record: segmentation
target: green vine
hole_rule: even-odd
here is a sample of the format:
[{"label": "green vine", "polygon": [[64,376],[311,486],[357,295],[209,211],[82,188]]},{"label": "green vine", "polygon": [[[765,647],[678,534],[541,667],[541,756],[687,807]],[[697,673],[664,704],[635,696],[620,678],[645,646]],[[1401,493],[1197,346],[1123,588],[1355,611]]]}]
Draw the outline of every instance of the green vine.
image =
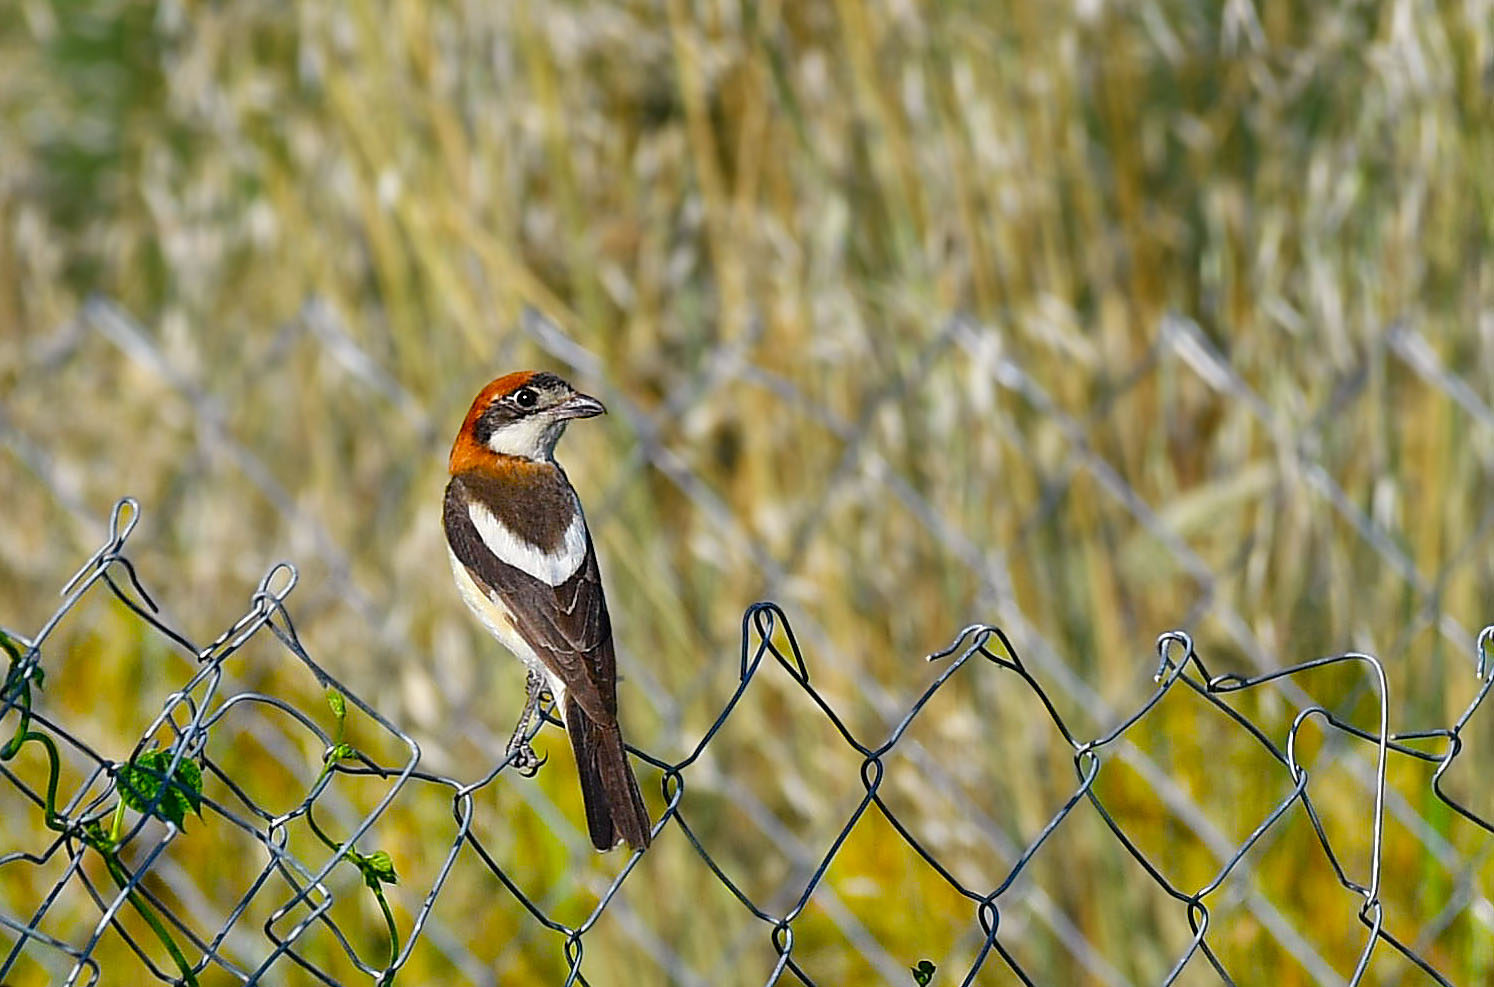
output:
[{"label": "green vine", "polygon": [[65,835],[71,832],[102,857],[110,877],[157,937],[189,987],[198,987],[198,981],[190,963],[153,907],[136,889],[119,856],[125,806],[174,822],[182,830],[188,809],[200,815],[201,773],[196,763],[185,757],[167,777],[173,755],[171,750],[145,751],[117,772],[120,796],[108,831],[95,819],[73,829],[66,818],[56,811],[56,796],[60,778],[60,758],[56,744],[48,735],[31,729],[31,686],[44,687],[44,672],[38,665],[23,666],[23,651],[15,640],[0,630],[0,647],[7,653],[9,665],[0,699],[20,710],[16,732],[0,750],[0,761],[12,761],[28,743],[41,746],[49,762],[44,807],[45,824],[52,831]]},{"label": "green vine", "polygon": [[[134,885],[134,880],[119,857],[127,808],[170,822],[183,831],[188,811],[201,816],[202,773],[195,761],[182,756],[173,771],[171,764],[176,755],[171,748],[143,751],[115,772],[118,795],[107,830],[97,818],[75,826],[55,809],[60,777],[60,756],[54,739],[32,728],[32,685],[39,689],[44,685],[44,671],[37,665],[24,665],[24,648],[0,629],[0,648],[8,655],[9,665],[0,698],[20,712],[16,731],[0,749],[0,762],[12,761],[29,743],[41,747],[47,757],[48,769],[43,808],[46,827],[60,834],[71,834],[100,855],[112,880],[158,939],[189,987],[200,987],[195,972],[161,917]],[[396,977],[392,968],[399,955],[400,941],[397,926],[382,887],[399,881],[391,856],[385,850],[364,854],[349,846],[345,858],[358,868],[384,915],[389,937],[389,971],[379,983],[392,986]],[[345,740],[346,704],[343,695],[329,688],[326,699],[337,723],[335,738],[312,790],[320,786],[341,761],[359,758],[359,752]],[[338,851],[342,846],[320,827],[309,804],[305,815],[312,832],[329,850]]]},{"label": "green vine", "polygon": [[[349,845],[345,858],[360,870],[365,884],[372,892],[384,916],[389,936],[389,948],[388,973],[379,981],[379,985],[393,985],[395,980],[394,964],[399,955],[400,943],[397,927],[383,890],[383,884],[398,884],[398,877],[389,854],[383,850],[364,855]],[[334,689],[328,688],[326,695],[326,701],[337,723],[333,744],[325,756],[322,769],[311,789],[315,791],[340,762],[358,758],[359,752],[345,740],[346,704],[344,697]],[[329,850],[338,851],[342,845],[324,832],[314,818],[312,806],[307,804],[306,819],[313,833]]]}]

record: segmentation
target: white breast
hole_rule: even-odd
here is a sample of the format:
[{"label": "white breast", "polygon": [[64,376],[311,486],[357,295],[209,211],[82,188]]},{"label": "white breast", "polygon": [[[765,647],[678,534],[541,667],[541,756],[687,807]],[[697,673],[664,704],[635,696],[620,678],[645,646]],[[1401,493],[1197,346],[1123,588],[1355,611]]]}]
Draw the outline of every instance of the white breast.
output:
[{"label": "white breast", "polygon": [[578,504],[558,550],[554,553],[548,552],[516,535],[496,516],[482,504],[473,502],[468,505],[469,515],[480,537],[490,552],[501,561],[530,575],[553,587],[560,585],[573,576],[585,560],[587,548],[587,533],[584,519]]},{"label": "white breast", "polygon": [[555,697],[557,714],[564,718],[564,704],[565,688],[563,682],[548,670],[535,652],[518,632],[508,609],[499,596],[482,588],[453,551],[447,550],[455,581],[465,604],[499,642],[529,667],[544,675],[551,694]]}]

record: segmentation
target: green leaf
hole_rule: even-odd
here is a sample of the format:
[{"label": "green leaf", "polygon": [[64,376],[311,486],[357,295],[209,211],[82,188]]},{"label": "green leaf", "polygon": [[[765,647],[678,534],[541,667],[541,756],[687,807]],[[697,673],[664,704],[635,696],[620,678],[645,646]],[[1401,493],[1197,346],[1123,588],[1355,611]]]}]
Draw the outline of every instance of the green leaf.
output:
[{"label": "green leaf", "polygon": [[328,705],[332,712],[339,722],[345,719],[346,715],[346,705],[344,696],[338,691],[332,688],[328,688],[326,692],[326,700]]},{"label": "green leaf", "polygon": [[349,743],[338,743],[331,748],[328,752],[325,759],[326,763],[335,763],[341,760],[352,758],[356,755],[356,751]]},{"label": "green leaf", "polygon": [[921,987],[927,987],[931,982],[937,968],[931,961],[925,959],[919,961],[915,966],[910,968],[915,983]]},{"label": "green leaf", "polygon": [[140,812],[147,812],[159,796],[154,812],[157,817],[184,829],[185,814],[190,811],[201,817],[201,799],[202,779],[201,770],[193,760],[184,756],[167,782],[166,776],[175,752],[168,748],[144,752],[119,771],[118,780],[121,799],[127,806]]},{"label": "green leaf", "polygon": [[377,851],[361,859],[360,866],[364,873],[365,881],[370,888],[377,888],[380,883],[397,884],[398,878],[390,855],[384,851]]}]

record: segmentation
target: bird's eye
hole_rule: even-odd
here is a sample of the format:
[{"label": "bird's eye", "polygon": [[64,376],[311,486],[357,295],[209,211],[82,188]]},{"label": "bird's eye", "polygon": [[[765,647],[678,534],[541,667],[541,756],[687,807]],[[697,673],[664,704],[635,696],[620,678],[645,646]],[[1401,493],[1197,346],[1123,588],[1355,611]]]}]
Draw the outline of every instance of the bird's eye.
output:
[{"label": "bird's eye", "polygon": [[531,388],[526,387],[518,390],[514,395],[514,400],[520,407],[527,408],[533,408],[537,402],[537,393]]}]

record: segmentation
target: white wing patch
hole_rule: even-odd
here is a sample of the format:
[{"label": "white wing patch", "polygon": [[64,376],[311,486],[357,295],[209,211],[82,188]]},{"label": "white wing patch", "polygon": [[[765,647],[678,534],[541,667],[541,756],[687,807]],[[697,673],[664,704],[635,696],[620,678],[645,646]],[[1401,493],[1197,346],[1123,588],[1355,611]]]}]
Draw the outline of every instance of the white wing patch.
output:
[{"label": "white wing patch", "polygon": [[587,534],[584,518],[578,506],[564,535],[562,544],[557,552],[549,553],[515,534],[481,503],[473,502],[468,505],[469,516],[487,549],[502,562],[521,570],[553,587],[560,585],[573,576],[585,560],[587,549]]}]

